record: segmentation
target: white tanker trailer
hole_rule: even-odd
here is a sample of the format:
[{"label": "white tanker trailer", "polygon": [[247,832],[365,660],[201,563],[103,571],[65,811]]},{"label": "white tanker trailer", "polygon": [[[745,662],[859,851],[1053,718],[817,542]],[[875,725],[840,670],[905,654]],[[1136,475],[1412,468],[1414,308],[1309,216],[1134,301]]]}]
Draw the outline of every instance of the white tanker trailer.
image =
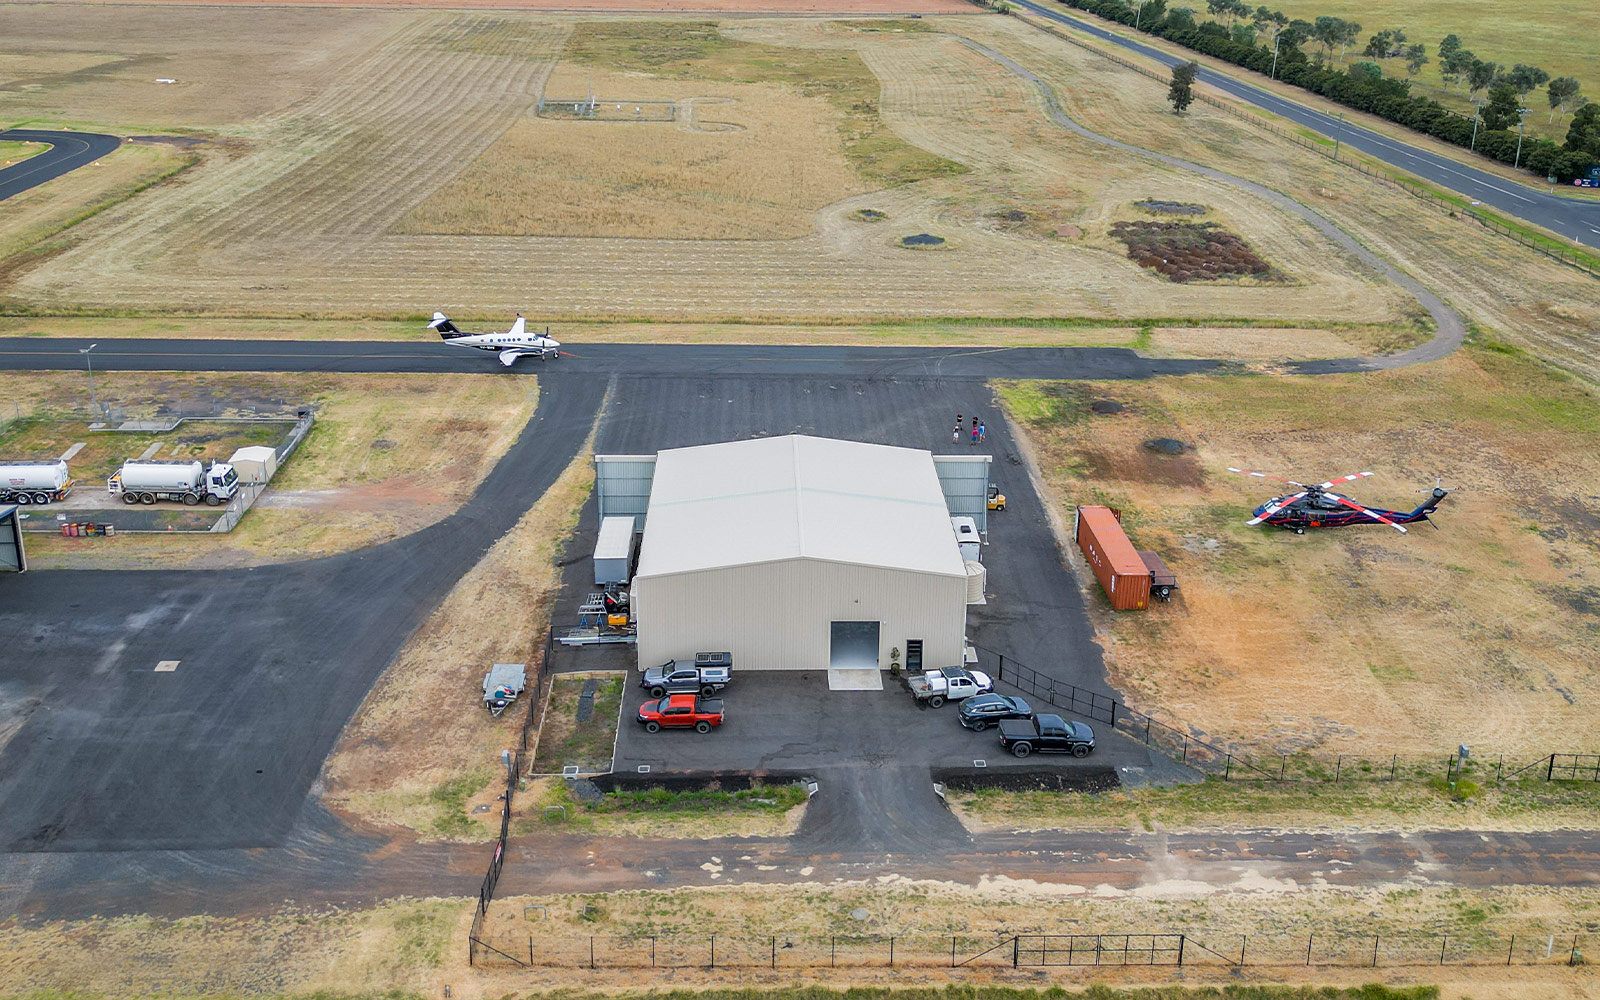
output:
[{"label": "white tanker trailer", "polygon": [[212,507],[229,501],[237,493],[238,475],[230,463],[213,461],[207,469],[199,460],[179,461],[152,461],[130,460],[108,479],[108,491],[113,496],[121,496],[126,504],[152,504],[159,500],[177,501],[192,507],[203,500]]},{"label": "white tanker trailer", "polygon": [[64,499],[69,494],[73,484],[66,461],[52,462],[0,462],[0,503],[43,504]]}]

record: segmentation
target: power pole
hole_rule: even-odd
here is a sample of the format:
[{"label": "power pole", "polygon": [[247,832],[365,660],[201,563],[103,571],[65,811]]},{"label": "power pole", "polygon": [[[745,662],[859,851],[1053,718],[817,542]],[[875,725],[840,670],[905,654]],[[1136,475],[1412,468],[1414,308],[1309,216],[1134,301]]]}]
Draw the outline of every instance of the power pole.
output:
[{"label": "power pole", "polygon": [[1269,79],[1275,80],[1276,64],[1278,60],[1279,48],[1279,44],[1281,40],[1281,31],[1279,35],[1275,35],[1274,42],[1273,58],[1271,72]]},{"label": "power pole", "polygon": [[91,410],[94,415],[98,415],[100,411],[97,402],[95,391],[92,369],[92,362],[91,353],[93,349],[99,345],[95,344],[91,344],[88,348],[80,349],[80,353],[84,355],[88,372],[89,383],[91,394]]},{"label": "power pole", "polygon": [[1520,153],[1523,141],[1523,131],[1526,117],[1529,113],[1528,107],[1519,107],[1518,111],[1519,117],[1519,124],[1518,143],[1514,165],[1514,170],[1520,166]]},{"label": "power pole", "polygon": [[1482,103],[1481,99],[1472,101],[1474,108],[1474,121],[1471,142],[1469,147],[1470,151],[1475,152],[1475,140],[1481,118],[1481,107]]}]

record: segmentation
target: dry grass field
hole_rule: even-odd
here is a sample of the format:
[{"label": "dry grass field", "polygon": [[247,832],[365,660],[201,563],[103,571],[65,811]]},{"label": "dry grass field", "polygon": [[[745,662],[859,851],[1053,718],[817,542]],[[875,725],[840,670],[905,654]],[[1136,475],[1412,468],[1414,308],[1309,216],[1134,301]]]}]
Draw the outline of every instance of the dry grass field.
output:
[{"label": "dry grass field", "polygon": [[[882,84],[878,116],[899,139],[964,166],[969,172],[842,199],[814,213],[810,234],[787,240],[626,239],[402,234],[401,221],[528,117],[572,25],[521,14],[385,14],[381,38],[350,46],[343,68],[315,95],[259,118],[229,123],[230,147],[210,152],[202,167],[74,230],[75,245],[0,287],[14,311],[137,310],[177,313],[384,315],[466,304],[491,313],[536,305],[546,318],[828,318],[962,315],[1128,317],[1406,324],[1414,311],[1402,295],[1353,268],[1309,228],[1224,187],[1103,154],[1049,126],[1031,89],[940,30],[904,31],[826,21],[738,21],[721,29],[740,46],[710,45],[660,61],[654,72],[680,83],[689,71],[751,86],[726,52],[749,46],[792,52],[794,62],[859,59]],[[1167,193],[1203,203],[1292,280],[1285,288],[1177,287],[1129,262],[1105,231],[1125,202]],[[998,17],[961,17],[920,26],[990,32],[1005,49],[1043,45],[1085,87],[1103,70],[1069,47]],[[1116,70],[1102,85],[1122,89],[1156,129],[1141,140],[1173,146],[1184,123],[1158,115],[1160,91]],[[897,247],[899,237],[924,230],[950,238],[950,252],[920,255]],[[1256,145],[1255,160],[1271,163],[1284,150],[1249,133],[1228,138]],[[638,55],[613,45],[585,58],[625,63]],[[865,223],[855,213],[866,207],[888,214],[885,222]],[[786,72],[776,57],[766,75],[782,82]],[[250,11],[228,11],[248,26]]]},{"label": "dry grass field", "polygon": [[[411,639],[366,698],[324,766],[324,802],[370,823],[409,827],[425,837],[482,840],[498,835],[499,808],[473,813],[472,808],[495,801],[504,787],[499,761],[500,749],[514,746],[531,696],[496,720],[482,707],[481,681],[490,664],[523,662],[536,671],[551,601],[560,582],[556,561],[593,483],[592,455],[587,449],[577,456],[552,487],[456,586]],[[518,609],[508,620],[503,609]]]},{"label": "dry grass field", "polygon": [[[31,536],[27,547],[34,568],[68,567],[239,566],[291,560],[346,551],[404,535],[445,517],[467,499],[522,429],[535,408],[537,396],[534,380],[476,376],[358,376],[100,373],[95,377],[99,402],[124,409],[131,418],[155,414],[158,399],[193,409],[258,403],[264,407],[311,403],[319,415],[311,434],[237,529],[226,535],[122,535],[113,539]],[[0,373],[0,387],[21,415],[53,416],[87,405],[87,381],[78,373]],[[473,419],[462,418],[462,407],[472,410]]]},{"label": "dry grass field", "polygon": [[836,123],[826,102],[775,85],[658,80],[601,69],[561,74],[577,83],[549,83],[547,93],[584,98],[590,85],[601,98],[678,101],[695,108],[697,118],[733,126],[717,132],[680,114],[678,122],[576,121],[531,117],[517,122],[464,172],[401,220],[399,231],[418,234],[527,235],[578,237],[673,237],[681,239],[786,239],[810,233],[814,211],[866,188],[843,155]]},{"label": "dry grass field", "polygon": [[[1073,504],[1105,503],[1118,508],[1135,543],[1161,552],[1180,578],[1180,598],[1144,613],[1111,614],[1097,590],[1089,594],[1114,684],[1142,710],[1190,725],[1210,739],[1260,752],[1307,750],[1388,754],[1443,753],[1466,741],[1479,754],[1533,757],[1556,750],[1586,750],[1600,743],[1600,680],[1591,668],[1600,645],[1594,625],[1600,594],[1595,545],[1600,509],[1593,486],[1600,473],[1600,400],[1578,381],[1554,373],[1507,347],[1473,347],[1440,363],[1413,370],[1353,376],[1163,380],[1140,383],[1010,386],[1002,394],[1034,445],[1052,504],[1069,521]],[[1455,490],[1437,514],[1438,531],[1422,523],[1403,536],[1381,525],[1298,535],[1243,523],[1275,485],[1226,472],[1229,464],[1313,482],[1355,470],[1379,473],[1349,492],[1367,504],[1410,510],[1437,476]],[[1180,456],[1159,456],[1141,445],[1155,437],[1174,437],[1194,447]],[[1122,415],[1090,416],[1088,402],[1113,398],[1128,407]]]}]

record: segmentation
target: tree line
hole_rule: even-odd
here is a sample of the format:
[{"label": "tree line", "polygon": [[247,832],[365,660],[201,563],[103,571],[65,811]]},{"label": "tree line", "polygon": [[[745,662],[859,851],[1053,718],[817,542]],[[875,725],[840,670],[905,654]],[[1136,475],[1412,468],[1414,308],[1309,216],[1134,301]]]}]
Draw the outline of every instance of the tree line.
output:
[{"label": "tree line", "polygon": [[[1430,98],[1410,94],[1411,81],[1385,72],[1386,65],[1413,77],[1432,60],[1424,44],[1409,41],[1403,29],[1384,29],[1369,36],[1357,60],[1342,71],[1331,66],[1336,48],[1343,59],[1363,36],[1360,23],[1335,17],[1318,17],[1313,21],[1292,18],[1263,6],[1252,9],[1242,0],[1206,0],[1206,10],[1214,20],[1199,21],[1193,8],[1167,8],[1167,0],[1060,0],[1067,5],[1172,41],[1188,48],[1279,79],[1345,105],[1565,183],[1587,174],[1600,160],[1600,105],[1587,102],[1575,77],[1553,78],[1540,67],[1518,64],[1508,67],[1478,58],[1454,33],[1445,37],[1435,51],[1446,89],[1463,85],[1476,110],[1471,116],[1459,113]],[[1564,144],[1521,134],[1529,94],[1544,85],[1552,123],[1558,114],[1574,113]],[[1187,95],[1188,79],[1169,96]]]}]

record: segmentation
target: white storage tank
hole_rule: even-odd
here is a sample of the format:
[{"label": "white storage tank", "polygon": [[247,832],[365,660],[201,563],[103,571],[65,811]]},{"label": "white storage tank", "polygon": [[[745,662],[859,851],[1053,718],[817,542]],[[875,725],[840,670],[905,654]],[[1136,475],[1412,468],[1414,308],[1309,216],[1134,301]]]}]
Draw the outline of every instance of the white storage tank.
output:
[{"label": "white storage tank", "polygon": [[611,516],[602,519],[594,554],[594,581],[597,586],[627,583],[630,578],[637,536],[634,530],[634,516]]},{"label": "white storage tank", "polygon": [[129,460],[124,463],[120,471],[120,480],[123,491],[134,490],[190,491],[199,489],[204,480],[204,466],[199,460],[181,461],[149,461]]},{"label": "white storage tank", "polygon": [[965,563],[967,587],[966,604],[986,604],[985,590],[986,580],[986,569],[980,562],[968,559]]},{"label": "white storage tank", "polygon": [[15,501],[21,503],[45,502],[63,497],[71,482],[67,462],[58,460],[53,462],[0,462],[0,501]]},{"label": "white storage tank", "polygon": [[974,518],[962,516],[949,518],[956,537],[963,561],[981,561],[981,546],[982,540]]},{"label": "white storage tank", "polygon": [[267,483],[277,471],[277,458],[275,449],[268,446],[248,446],[237,449],[228,461],[234,468],[241,482],[246,483]]}]

